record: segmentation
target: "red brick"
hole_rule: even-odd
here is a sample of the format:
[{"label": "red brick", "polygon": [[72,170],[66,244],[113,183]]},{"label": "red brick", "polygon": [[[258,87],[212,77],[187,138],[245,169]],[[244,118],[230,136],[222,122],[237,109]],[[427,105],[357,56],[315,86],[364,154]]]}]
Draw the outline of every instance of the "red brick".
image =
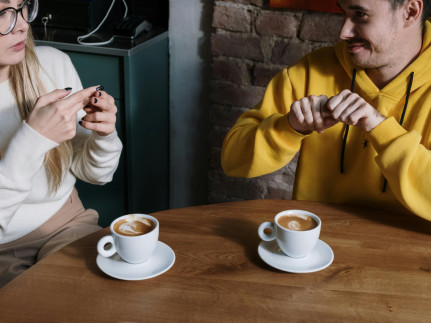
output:
[{"label": "red brick", "polygon": [[217,80],[226,81],[234,83],[240,85],[249,84],[249,74],[247,66],[243,60],[238,60],[214,59],[212,66],[213,72],[212,77]]},{"label": "red brick", "polygon": [[214,148],[216,147],[212,147],[210,148],[209,163],[210,169],[214,169],[221,170],[221,147],[219,148],[220,147]]},{"label": "red brick", "polygon": [[279,187],[268,187],[267,192],[264,197],[266,199],[291,199],[292,197],[292,189],[285,188]]},{"label": "red brick", "polygon": [[212,125],[210,131],[208,132],[209,138],[209,146],[213,148],[221,149],[225,138],[231,127],[216,126]]},{"label": "red brick", "polygon": [[211,84],[211,98],[213,102],[235,106],[251,108],[255,106],[262,99],[264,94],[265,88],[261,87],[253,86],[244,87],[246,86],[235,86],[226,83],[213,81]]},{"label": "red brick", "polygon": [[248,109],[243,108],[239,108],[230,106],[217,105],[213,105],[209,112],[209,120],[211,125],[215,125],[228,127],[232,127],[240,115]]},{"label": "red brick", "polygon": [[213,23],[212,22],[213,27],[219,28],[232,31],[246,32],[250,32],[251,28],[251,13],[245,8],[238,8],[230,6],[220,6],[216,5],[214,8]]},{"label": "red brick", "polygon": [[275,35],[285,37],[297,37],[301,16],[297,14],[286,12],[263,11],[257,18],[256,23],[256,33],[263,35]]},{"label": "red brick", "polygon": [[312,50],[312,45],[309,43],[300,42],[296,41],[277,41],[274,46],[272,52],[271,61],[275,64],[280,64],[290,66],[295,64],[299,59]]},{"label": "red brick", "polygon": [[218,2],[227,2],[239,4],[249,4],[257,6],[262,7],[267,0],[218,0]]},{"label": "red brick", "polygon": [[208,197],[208,201],[210,204],[214,204],[230,202],[238,201],[240,199],[236,199],[226,196],[225,194],[221,194],[212,192],[209,192]]},{"label": "red brick", "polygon": [[239,178],[231,178],[226,176],[223,172],[219,171],[210,171],[209,176],[210,179],[209,184],[209,191],[220,194],[222,194],[230,198],[245,199],[255,199],[262,198],[264,191],[264,187],[262,187],[256,178],[251,179]]},{"label": "red brick", "polygon": [[260,7],[263,7],[264,3],[265,5],[265,0],[250,0],[250,4]]},{"label": "red brick", "polygon": [[282,67],[272,66],[258,64],[254,67],[253,72],[253,85],[259,86],[266,87],[271,79],[279,72],[282,70]]},{"label": "red brick", "polygon": [[212,126],[210,131],[209,132],[209,141],[210,147],[213,147],[221,149],[225,137],[230,129],[230,127],[214,126]]},{"label": "red brick", "polygon": [[263,61],[264,58],[261,45],[261,41],[259,37],[251,35],[245,34],[235,34],[217,33],[212,35],[211,40],[211,44],[213,55],[218,55],[239,58],[248,59],[258,61]]},{"label": "red brick", "polygon": [[302,25],[300,33],[300,38],[304,40],[316,41],[325,42],[329,42],[334,43],[338,41],[339,37],[339,33],[341,29],[343,21],[343,16],[338,14],[322,13],[311,13],[304,16]]},{"label": "red brick", "polygon": [[333,45],[333,43],[325,42],[323,43],[314,43],[313,46],[312,51],[314,51],[321,48],[326,47]]}]

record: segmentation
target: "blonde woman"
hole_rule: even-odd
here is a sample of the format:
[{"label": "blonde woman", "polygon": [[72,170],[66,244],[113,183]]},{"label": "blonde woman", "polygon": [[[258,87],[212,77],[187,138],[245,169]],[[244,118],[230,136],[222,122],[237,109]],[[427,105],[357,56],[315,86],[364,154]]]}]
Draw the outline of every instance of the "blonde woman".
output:
[{"label": "blonde woman", "polygon": [[38,0],[0,0],[0,7],[0,287],[39,260],[74,240],[99,229],[97,225],[98,215],[95,210],[85,210],[74,187],[76,178],[95,184],[102,184],[111,181],[118,164],[122,146],[115,130],[117,108],[112,97],[103,91],[103,86],[94,86],[83,90],[77,73],[67,55],[50,47],[34,47],[29,24],[37,16]]}]

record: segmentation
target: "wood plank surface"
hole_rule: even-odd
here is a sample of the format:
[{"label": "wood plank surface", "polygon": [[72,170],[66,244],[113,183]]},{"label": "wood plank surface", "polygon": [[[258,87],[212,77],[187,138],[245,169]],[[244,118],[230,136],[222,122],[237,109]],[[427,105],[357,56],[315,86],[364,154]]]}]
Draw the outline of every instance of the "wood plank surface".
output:
[{"label": "wood plank surface", "polygon": [[[105,229],[83,238],[41,261],[0,290],[0,322],[266,322],[429,322],[431,317],[431,223],[405,212],[400,213],[357,207],[284,200],[254,200],[193,207],[163,211],[152,214],[160,221],[160,240],[170,246],[176,254],[176,262],[169,271],[152,279],[137,281],[118,280],[105,275],[96,265],[96,245],[98,240],[110,232]],[[321,239],[331,246],[335,256],[331,266],[318,272],[303,274],[293,274],[274,269],[263,262],[258,255],[257,248],[260,241],[257,235],[257,227],[261,222],[273,220],[276,213],[288,209],[304,209],[318,214],[322,220]]]}]

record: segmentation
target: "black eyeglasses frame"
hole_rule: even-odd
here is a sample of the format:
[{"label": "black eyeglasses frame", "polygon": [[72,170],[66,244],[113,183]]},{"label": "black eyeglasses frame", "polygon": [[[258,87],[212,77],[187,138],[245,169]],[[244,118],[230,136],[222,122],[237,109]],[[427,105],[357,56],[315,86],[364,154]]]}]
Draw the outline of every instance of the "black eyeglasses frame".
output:
[{"label": "black eyeglasses frame", "polygon": [[[0,11],[0,16],[4,11],[8,10],[12,10],[11,9],[15,11],[15,17],[6,33],[1,33],[0,31],[0,35],[7,35],[11,32],[12,32],[16,25],[18,18],[17,18],[19,13],[21,13],[22,18],[28,23],[32,22],[36,19],[37,15],[38,7],[38,0],[25,0],[20,8],[17,9],[13,7],[8,7],[1,10]],[[34,2],[34,6],[36,7],[36,13],[33,18],[31,18],[28,20],[24,17],[23,10],[26,5],[30,2]]]}]

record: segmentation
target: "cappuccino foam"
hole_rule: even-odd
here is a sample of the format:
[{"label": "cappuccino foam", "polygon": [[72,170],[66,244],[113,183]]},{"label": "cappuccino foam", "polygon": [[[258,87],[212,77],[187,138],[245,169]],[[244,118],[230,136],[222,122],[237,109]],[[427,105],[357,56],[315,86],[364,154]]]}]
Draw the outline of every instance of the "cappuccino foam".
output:
[{"label": "cappuccino foam", "polygon": [[127,236],[136,236],[145,234],[153,230],[155,224],[150,220],[146,218],[136,217],[131,217],[120,220],[114,224],[114,231],[119,234]]},{"label": "cappuccino foam", "polygon": [[279,225],[287,229],[295,231],[305,231],[310,230],[314,228],[318,225],[315,219],[307,215],[303,214],[290,214],[292,215],[287,215],[281,216],[278,220]]}]

